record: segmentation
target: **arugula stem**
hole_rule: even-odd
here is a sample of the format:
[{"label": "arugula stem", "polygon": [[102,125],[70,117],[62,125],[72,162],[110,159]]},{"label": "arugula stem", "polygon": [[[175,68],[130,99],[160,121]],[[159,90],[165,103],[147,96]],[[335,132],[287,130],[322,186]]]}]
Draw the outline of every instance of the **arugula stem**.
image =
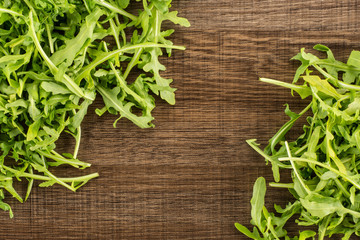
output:
[{"label": "arugula stem", "polygon": [[317,70],[327,78],[331,81],[330,82],[336,86],[338,86],[338,84],[339,80],[331,75],[325,71],[320,67],[316,64],[313,64],[313,65],[315,68]]},{"label": "arugula stem", "polygon": [[285,188],[289,189],[290,188],[294,188],[294,183],[281,183],[271,182],[270,181],[269,186],[274,187],[281,188]]},{"label": "arugula stem", "polygon": [[308,143],[307,143],[300,148],[294,153],[296,156],[300,154],[302,152],[308,147]]},{"label": "arugula stem", "polygon": [[[44,59],[52,73],[55,75],[59,72],[58,68],[57,68],[47,55],[41,46],[35,30],[33,16],[33,11],[30,11],[29,16],[30,22],[29,27],[30,31],[30,35],[32,38],[36,47],[40,54]],[[77,95],[78,96],[84,98],[88,98],[83,92],[79,86],[75,84],[75,83],[70,77],[65,74],[63,75],[64,83],[69,89],[71,91]],[[88,99],[91,100],[95,100],[93,99]]]},{"label": "arugula stem", "polygon": [[350,177],[334,168],[320,162],[308,159],[295,157],[284,157],[277,159],[281,162],[286,161],[295,161],[306,162],[312,164],[317,165],[321,167],[329,170],[340,176],[349,182],[353,184],[356,188],[360,190],[360,185],[354,180]]},{"label": "arugula stem", "polygon": [[52,72],[57,73],[58,71],[57,67],[54,65],[45,52],[41,46],[35,30],[33,16],[33,11],[30,11],[29,15],[30,23],[29,27],[30,31],[30,34],[33,40],[36,47],[40,54],[44,59]]},{"label": "arugula stem", "polygon": [[25,16],[19,13],[9,9],[1,8],[0,7],[0,12],[7,13],[11,15],[20,17],[25,18]]},{"label": "arugula stem", "polygon": [[[115,76],[118,81],[118,85],[119,84],[121,88],[123,88],[125,92],[133,97],[142,107],[146,107],[146,102],[141,97],[128,87],[126,82],[119,74],[116,69],[114,65],[111,61],[108,61],[109,64]],[[104,48],[107,53],[108,51],[108,50],[105,43],[104,44]]]},{"label": "arugula stem", "polygon": [[[51,180],[53,179],[47,176],[44,176],[31,173],[22,172],[6,166],[4,164],[3,168],[8,171],[13,173],[19,177],[31,178],[36,180],[47,181]],[[80,182],[87,181],[94,178],[98,177],[100,175],[97,173],[94,173],[90,174],[78,177],[62,178],[61,177],[59,178],[58,179],[63,182]]]},{"label": "arugula stem", "polygon": [[344,82],[339,80],[338,82],[339,86],[341,86],[343,88],[350,90],[360,91],[360,86],[349,84],[348,84]]},{"label": "arugula stem", "polygon": [[297,117],[293,118],[284,124],[280,129],[270,140],[270,147],[272,151],[276,148],[275,147],[281,140],[285,135],[292,127],[299,118],[303,115],[311,108],[312,104],[312,102],[310,102],[298,115]]},{"label": "arugula stem", "polygon": [[51,154],[52,153],[56,156],[61,157],[59,158],[63,158],[63,156],[54,150],[51,150]]},{"label": "arugula stem", "polygon": [[[299,174],[294,162],[291,159],[290,161],[291,165],[296,176],[303,187],[309,196],[311,193],[311,192],[303,181],[302,177],[299,175],[301,174]],[[285,145],[286,147],[287,153],[290,159],[292,158],[290,149],[287,141],[285,141]]]},{"label": "arugula stem", "polygon": [[123,75],[123,78],[126,80],[129,74],[132,69],[137,63],[139,60],[143,50],[142,48],[138,48],[140,49],[136,49],[134,54],[131,60],[128,64],[126,69]]},{"label": "arugula stem", "polygon": [[127,84],[124,80],[118,73],[113,64],[114,63],[109,62],[110,66],[116,77],[120,86],[124,89],[125,92],[133,97],[140,105],[144,107],[146,106],[146,102],[137,94],[127,86]]},{"label": "arugula stem", "polygon": [[308,89],[308,87],[307,86],[294,84],[289,83],[281,81],[268,78],[260,78],[259,80],[263,82],[279,86],[291,89],[296,91],[296,90],[300,91],[304,91]]},{"label": "arugula stem", "polygon": [[340,183],[339,179],[335,178],[334,180],[336,184],[342,191],[344,195],[348,198],[350,198],[350,194],[345,188],[341,182]]},{"label": "arugula stem", "polygon": [[141,48],[150,48],[154,47],[175,49],[180,50],[185,50],[185,47],[179,46],[160,44],[158,44],[149,42],[147,43],[143,43],[124,47],[120,49],[110,52],[107,54],[102,56],[95,59],[89,64],[85,67],[82,70],[75,79],[75,82],[79,82],[93,69],[100,64],[114,57],[119,54],[129,51]]},{"label": "arugula stem", "polygon": [[266,211],[266,214],[267,226],[266,232],[267,234],[269,230],[273,236],[276,240],[280,240],[279,237],[278,237],[273,225],[272,224],[272,218],[269,213],[268,213],[266,209],[264,205],[263,209],[266,210],[264,213],[265,216],[265,213]]},{"label": "arugula stem", "polygon": [[50,53],[52,53],[53,55],[54,51],[53,41],[52,38],[50,28],[48,24],[45,24],[46,29],[49,43],[50,49]]},{"label": "arugula stem", "polygon": [[82,161],[77,161],[75,162],[65,158],[60,155],[60,156],[55,155],[48,153],[44,151],[38,150],[35,151],[42,155],[46,157],[54,160],[60,162],[66,163],[75,167],[81,166],[86,167],[90,167],[91,165],[92,164],[81,162]]},{"label": "arugula stem", "polygon": [[155,17],[154,32],[154,43],[158,43],[158,40],[160,32],[161,25],[160,24],[159,19],[160,15],[159,17],[159,10],[158,12],[155,8]]},{"label": "arugula stem", "polygon": [[325,221],[323,225],[322,223],[319,228],[319,240],[323,240],[324,239],[327,227],[329,224],[333,214],[331,214],[327,216],[322,220]]},{"label": "arugula stem", "polygon": [[2,175],[0,175],[0,180],[2,181],[6,181],[13,180],[13,178],[11,177],[5,177]]},{"label": "arugula stem", "polygon": [[316,62],[318,63],[316,64],[321,65],[325,65],[334,67],[345,70],[349,70],[356,71],[360,72],[360,69],[358,68],[346,66],[346,65],[330,63],[325,61],[320,61],[322,60]]},{"label": "arugula stem", "polygon": [[5,55],[9,55],[9,54],[6,49],[4,49],[1,45],[0,47],[0,51]]},{"label": "arugula stem", "polygon": [[113,19],[110,19],[109,21],[111,29],[113,33],[113,36],[115,40],[118,50],[119,48],[120,50],[121,46],[118,34],[117,34],[115,22],[114,23]]},{"label": "arugula stem", "polygon": [[[29,181],[25,197],[24,201],[26,201],[30,195],[31,191],[33,186],[34,178],[28,178],[28,182]],[[28,168],[29,174],[33,174],[33,169],[31,165],[29,165]]]},{"label": "arugula stem", "polygon": [[22,44],[25,40],[25,37],[23,37],[16,40],[17,41],[12,41],[12,43],[10,44],[6,44],[5,47],[10,46],[10,48],[14,48],[18,45]]},{"label": "arugula stem", "polygon": [[[69,131],[68,133],[74,137],[75,141],[75,145],[73,154],[73,158],[76,159],[77,159],[78,152],[80,147],[81,137],[81,125],[79,125],[76,129],[77,133],[75,134]],[[74,108],[72,111],[75,117],[76,114],[76,110]],[[60,156],[62,157],[61,154]]]},{"label": "arugula stem", "polygon": [[266,161],[270,161],[273,164],[277,164],[281,167],[287,169],[291,169],[291,167],[287,165],[280,162],[275,162],[275,160],[268,155],[259,148],[256,144],[254,139],[250,139],[252,140],[246,140],[247,144],[262,156]]},{"label": "arugula stem", "polygon": [[[59,184],[67,188],[72,191],[76,191],[76,189],[58,178],[45,168],[43,168],[42,171],[45,174],[50,177],[50,179],[54,180]],[[34,166],[33,163],[32,165]]]},{"label": "arugula stem", "polygon": [[[308,136],[307,141],[308,142],[304,145],[307,147],[314,130],[314,127],[315,121],[317,118],[318,112],[315,112],[312,118],[312,122],[311,122]],[[304,147],[300,148],[297,152],[301,149],[303,148]],[[300,152],[297,154],[296,154],[297,156]]]},{"label": "arugula stem", "polygon": [[68,27],[58,26],[54,26],[54,30],[64,31],[68,31],[72,28]]},{"label": "arugula stem", "polygon": [[115,16],[115,21],[117,26],[120,26],[121,24],[119,20],[119,19],[118,15],[116,18]]},{"label": "arugula stem", "polygon": [[109,3],[104,0],[94,0],[94,2],[106,8],[107,8],[113,12],[114,12],[129,18],[130,19],[134,21],[138,19],[137,18],[135,15],[129,13],[122,9],[116,7]]},{"label": "arugula stem", "polygon": [[74,136],[76,136],[75,139],[76,142],[75,145],[73,156],[74,159],[77,159],[77,157],[79,150],[81,138],[81,127],[80,125],[77,129],[77,134]]},{"label": "arugula stem", "polygon": [[[360,91],[360,86],[355,85],[346,83],[342,81],[339,80],[325,71],[320,67],[316,64],[313,64],[313,65],[315,68],[316,69],[327,78],[331,80],[336,84],[343,88],[350,90]],[[360,70],[358,70],[359,71],[360,73]],[[328,65],[330,65],[329,63]]]},{"label": "arugula stem", "polygon": [[40,155],[40,157],[42,161],[43,167],[47,168],[46,167],[45,157],[43,155]]}]

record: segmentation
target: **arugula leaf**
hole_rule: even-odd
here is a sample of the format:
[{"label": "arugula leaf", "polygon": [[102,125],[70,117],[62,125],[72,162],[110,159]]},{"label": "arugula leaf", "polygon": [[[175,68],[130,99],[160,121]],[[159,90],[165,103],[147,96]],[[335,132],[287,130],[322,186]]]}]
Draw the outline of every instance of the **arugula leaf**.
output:
[{"label": "arugula leaf", "polygon": [[95,27],[98,22],[99,18],[103,15],[103,11],[99,8],[95,8],[85,19],[84,23],[81,27],[76,37],[69,39],[64,43],[65,47],[59,46],[61,49],[57,51],[52,55],[50,59],[53,63],[53,64],[58,65],[64,62],[67,67],[73,64],[73,62],[76,56],[83,47],[86,42],[90,39],[92,39],[94,32]]},{"label": "arugula leaf", "polygon": [[[287,188],[294,197],[293,202],[288,204],[284,210],[275,205],[275,209],[279,216],[273,213],[268,213],[263,202],[264,195],[259,189],[260,185],[265,192],[264,184],[255,183],[252,201],[252,223],[255,227],[253,233],[241,225],[236,225],[239,231],[252,239],[278,239],[282,236],[286,239],[305,239],[309,238],[322,240],[326,237],[330,238],[336,234],[342,234],[344,239],[348,239],[353,235],[358,234],[360,215],[360,177],[359,173],[360,145],[360,124],[359,120],[360,112],[359,102],[360,90],[359,85],[360,64],[358,51],[353,51],[346,64],[336,60],[330,49],[323,45],[317,45],[313,48],[319,51],[326,52],[327,57],[323,59],[302,50],[293,59],[301,61],[301,66],[297,69],[292,84],[266,78],[259,79],[263,82],[285,87],[298,93],[302,99],[311,97],[310,103],[298,114],[291,111],[286,104],[285,113],[291,118],[273,135],[263,152],[254,139],[246,142],[263,157],[272,163],[272,167],[275,183],[269,183],[274,187]],[[298,236],[289,237],[283,227],[294,214],[298,214],[296,221],[301,226],[317,226],[318,231],[307,230],[300,232]],[[288,143],[285,135],[306,112],[308,122],[303,127],[304,133],[295,140]],[[292,183],[280,183],[280,169],[291,172]],[[300,78],[304,80],[303,85],[297,83]]]},{"label": "arugula leaf", "polygon": [[261,232],[262,231],[266,230],[265,229],[261,229],[262,225],[262,209],[263,211],[265,197],[266,187],[265,179],[261,177],[256,180],[256,181],[254,185],[253,192],[253,197],[251,200],[251,207],[252,205],[251,212],[251,216],[256,226],[260,227]]},{"label": "arugula leaf", "polygon": [[[174,89],[169,84],[173,81],[161,77],[159,73],[167,68],[159,62],[165,50],[170,57],[172,49],[184,50],[184,47],[175,45],[167,38],[173,33],[174,29],[163,29],[162,21],[169,21],[189,28],[190,24],[185,18],[179,17],[177,11],[170,11],[171,0],[164,1],[144,0],[142,6],[135,15],[129,12],[130,0],[93,0],[73,1],[63,0],[51,1],[29,0],[0,0],[0,170],[0,208],[9,212],[13,216],[10,206],[3,202],[5,190],[21,202],[23,198],[14,189],[13,182],[25,178],[28,184],[25,199],[28,199],[35,182],[40,181],[39,187],[49,187],[57,183],[74,192],[92,179],[98,177],[97,173],[79,177],[60,178],[52,173],[52,168],[65,165],[80,169],[87,168],[90,164],[77,159],[81,138],[81,125],[88,110],[98,94],[102,97],[105,107],[95,112],[101,115],[108,112],[119,117],[114,123],[114,128],[119,119],[126,118],[141,128],[154,127],[152,111],[155,107],[154,93],[159,95],[171,104],[175,103]],[[73,153],[57,153],[55,144],[65,131],[75,138]]]},{"label": "arugula leaf", "polygon": [[117,87],[111,90],[105,88],[99,85],[98,84],[97,89],[102,96],[105,104],[108,110],[108,111],[115,110],[115,112],[119,112],[120,116],[120,118],[125,117],[136,124],[137,125],[142,128],[147,128],[151,126],[150,123],[153,119],[151,116],[145,116],[147,115],[140,116],[140,117],[131,112],[131,108],[135,105],[133,103],[129,102],[124,105],[123,104],[122,102],[118,97],[121,88]]},{"label": "arugula leaf", "polygon": [[[265,196],[266,192],[266,182],[263,177],[259,177],[256,181],[253,188],[253,196],[251,200],[251,207],[252,205],[251,214],[252,219],[250,223],[254,225],[253,232],[252,232],[244,226],[238,223],[235,223],[235,227],[242,233],[248,237],[257,240],[268,240],[279,239],[283,237],[290,240],[297,240],[297,237],[291,238],[287,237],[287,231],[283,228],[288,219],[289,219],[294,215],[300,213],[300,202],[295,202],[294,204],[290,204],[284,209],[278,206],[275,206],[276,212],[282,215],[276,217],[274,213],[269,213],[264,205]],[[313,236],[312,232],[308,231],[300,235],[305,239]]]}]

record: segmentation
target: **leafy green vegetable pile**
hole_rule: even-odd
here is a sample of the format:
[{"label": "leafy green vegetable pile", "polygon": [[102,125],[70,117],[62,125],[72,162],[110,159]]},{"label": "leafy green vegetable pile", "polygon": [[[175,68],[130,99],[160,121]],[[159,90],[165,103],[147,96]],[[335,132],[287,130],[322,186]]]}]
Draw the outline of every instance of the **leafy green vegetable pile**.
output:
[{"label": "leafy green vegetable pile", "polygon": [[[254,185],[253,197],[251,201],[252,208],[251,213],[254,228],[252,232],[239,223],[234,224],[238,230],[250,238],[255,239],[302,239],[312,238],[323,239],[327,237],[333,238],[335,234],[341,234],[343,240],[348,239],[353,235],[360,236],[360,90],[360,51],[352,51],[346,63],[341,62],[336,60],[328,47],[316,44],[315,49],[326,53],[327,57],[323,59],[303,50],[293,58],[302,62],[301,66],[297,70],[292,84],[264,78],[260,79],[261,81],[285,87],[295,91],[303,98],[311,97],[311,103],[298,114],[293,112],[286,106],[285,112],[290,118],[270,140],[268,146],[261,150],[255,140],[247,140],[248,144],[261,155],[272,165],[273,176],[275,181],[269,186],[288,188],[295,199],[284,208],[275,205],[276,213],[269,213],[264,206],[264,200],[266,189],[266,184],[264,178],[259,178]],[[295,215],[297,224],[303,226],[316,226],[318,229],[317,233],[311,230],[302,231],[299,236],[289,237],[284,227],[287,221]],[[303,127],[304,133],[294,141],[289,142],[285,140],[285,135],[299,118],[305,114],[308,115],[307,122]],[[280,183],[280,169],[291,171],[292,183]],[[301,85],[299,78],[304,80]]]},{"label": "leafy green vegetable pile", "polygon": [[[172,49],[184,50],[184,47],[176,46],[165,38],[173,34],[173,29],[162,31],[162,23],[167,20],[186,27],[191,26],[186,19],[178,17],[176,11],[169,11],[171,0],[146,0],[135,4],[143,7],[135,15],[126,11],[132,3],[128,0],[0,0],[0,174],[0,208],[9,212],[13,216],[10,206],[4,202],[4,189],[21,202],[22,198],[13,187],[13,181],[27,178],[28,184],[25,201],[29,196],[34,180],[42,180],[41,187],[47,187],[56,183],[74,191],[91,179],[97,177],[97,172],[86,176],[61,178],[51,173],[49,167],[58,166],[64,164],[83,169],[91,165],[77,159],[81,135],[80,125],[89,106],[94,100],[97,93],[102,97],[105,107],[95,110],[98,115],[108,112],[128,119],[141,128],[153,127],[151,113],[155,106],[154,94],[158,95],[170,104],[175,104],[174,88],[169,85],[173,80],[164,78],[159,74],[166,69],[159,61],[164,49],[170,57]],[[55,143],[63,132],[71,134],[76,140],[73,153],[58,154]]]}]

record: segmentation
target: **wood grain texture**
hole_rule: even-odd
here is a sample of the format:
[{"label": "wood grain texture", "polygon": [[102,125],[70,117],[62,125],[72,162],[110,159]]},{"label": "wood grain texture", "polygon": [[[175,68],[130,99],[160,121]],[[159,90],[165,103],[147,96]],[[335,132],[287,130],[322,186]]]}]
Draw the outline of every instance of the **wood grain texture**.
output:
[{"label": "wood grain texture", "polygon": [[[336,1],[246,0],[227,1],[223,0],[175,0],[172,8],[191,21],[192,26],[189,30],[175,27],[176,31],[172,38],[176,44],[188,46],[185,52],[175,51],[171,59],[162,59],[168,69],[165,75],[174,79],[174,85],[177,89],[177,105],[170,106],[158,100],[154,114],[156,129],[141,130],[126,120],[120,121],[116,130],[112,126],[115,116],[107,115],[100,118],[94,112],[95,108],[102,106],[99,99],[91,108],[83,126],[83,138],[79,158],[94,165],[81,173],[99,172],[100,177],[90,182],[75,194],[59,186],[48,188],[34,188],[29,200],[23,205],[8,197],[15,213],[15,218],[9,221],[7,213],[0,213],[0,239],[247,239],[235,230],[232,223],[239,221],[249,227],[252,186],[257,176],[264,176],[271,181],[271,170],[258,155],[246,145],[245,139],[256,138],[264,145],[267,141],[287,119],[283,112],[285,103],[289,103],[293,110],[298,111],[307,104],[284,89],[258,82],[260,76],[290,81],[298,64],[289,60],[303,47],[310,50],[317,43],[328,45],[338,59],[345,60],[352,49],[360,49],[359,32],[359,1],[353,0]],[[267,205],[270,209],[274,202],[284,205],[292,198],[286,191],[270,189],[267,196]],[[69,151],[73,142],[67,135],[57,146],[63,151]],[[71,168],[57,169],[58,175],[81,174]],[[301,125],[290,133],[290,138],[299,135]],[[297,232],[296,225],[289,225],[290,232]]]}]

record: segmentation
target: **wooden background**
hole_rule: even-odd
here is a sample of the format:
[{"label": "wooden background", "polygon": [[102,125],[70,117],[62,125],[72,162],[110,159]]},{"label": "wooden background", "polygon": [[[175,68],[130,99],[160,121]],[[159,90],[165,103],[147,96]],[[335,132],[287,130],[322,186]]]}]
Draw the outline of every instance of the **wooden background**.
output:
[{"label": "wooden background", "polygon": [[[288,90],[258,82],[258,77],[268,77],[286,81],[291,80],[298,63],[288,61],[303,47],[309,50],[316,44],[321,43],[331,47],[338,59],[344,61],[352,49],[360,49],[359,20],[359,1],[353,0],[302,1],[284,0],[196,0],[173,0],[173,8],[192,22],[190,30],[177,27],[172,39],[176,44],[188,46],[185,52],[175,51],[172,58],[162,60],[168,68],[166,76],[174,78],[174,86],[178,88],[176,106],[169,106],[159,100],[154,113],[156,128],[142,131],[126,120],[120,121],[116,130],[111,126],[116,117],[107,115],[100,118],[95,115],[94,108],[102,106],[100,100],[92,107],[83,125],[83,140],[80,151],[80,158],[93,164],[82,173],[99,172],[100,177],[90,182],[75,194],[59,186],[48,188],[35,187],[28,202],[21,204],[8,196],[8,201],[13,207],[16,218],[9,220],[7,213],[0,212],[0,239],[239,239],[247,239],[236,231],[233,225],[237,220],[249,227],[252,185],[258,176],[263,176],[272,181],[270,167],[245,143],[246,139],[257,138],[263,147],[268,140],[287,119],[284,115],[284,103],[289,103],[293,111],[299,111],[307,102],[291,96]],[[286,190],[268,189],[267,206],[271,209],[274,202],[284,204],[292,198]],[[71,147],[72,140],[66,137],[58,147],[65,151]],[[71,169],[61,169],[58,174],[81,174]],[[299,135],[301,126],[289,133],[290,138]],[[298,232],[296,226],[289,224],[290,233]]]}]

